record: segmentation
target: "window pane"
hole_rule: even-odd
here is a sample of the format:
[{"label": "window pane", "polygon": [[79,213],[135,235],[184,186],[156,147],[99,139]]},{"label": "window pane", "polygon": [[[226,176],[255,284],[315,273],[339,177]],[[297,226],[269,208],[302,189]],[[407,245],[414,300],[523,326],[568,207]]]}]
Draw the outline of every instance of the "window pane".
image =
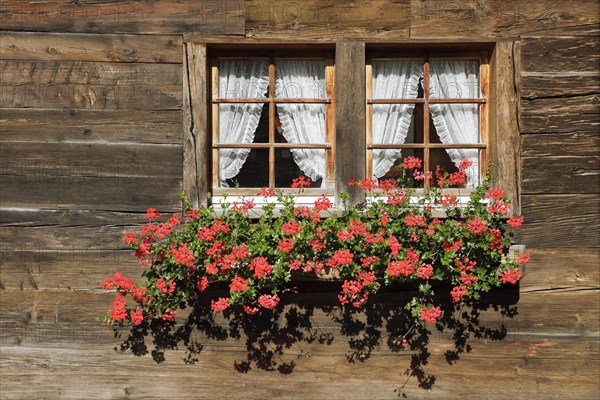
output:
[{"label": "window pane", "polygon": [[269,151],[261,149],[219,149],[218,153],[219,157],[218,161],[219,173],[219,187],[246,187],[257,188],[269,185]]},{"label": "window pane", "polygon": [[[380,179],[393,179],[403,183],[403,187],[423,187],[423,179],[415,179],[414,171],[423,172],[423,149],[399,149],[389,150],[371,150],[373,178]],[[418,157],[421,161],[421,167],[416,169],[404,169],[402,164],[407,157]]]},{"label": "window pane", "polygon": [[269,82],[268,65],[267,60],[251,59],[238,59],[234,60],[219,60],[219,98],[262,98],[266,97]]},{"label": "window pane", "polygon": [[219,104],[219,143],[231,143],[248,144],[253,142],[258,143],[268,142],[268,105],[261,103],[232,103],[228,104]]},{"label": "window pane", "polygon": [[308,104],[286,103],[276,105],[275,136],[275,141],[279,143],[321,144],[326,143],[325,117],[325,104]]},{"label": "window pane", "polygon": [[459,99],[480,98],[479,70],[479,60],[465,60],[431,59],[429,64],[430,66],[430,81],[429,94],[431,99]]},{"label": "window pane", "polygon": [[311,188],[320,188],[323,181],[323,178],[326,174],[325,168],[326,150],[322,149],[279,149],[274,153],[276,154],[275,167],[275,186],[289,189],[293,183],[293,179],[302,176],[306,176],[311,178]]},{"label": "window pane", "polygon": [[420,83],[422,75],[422,70],[423,60],[374,60],[372,63],[372,99],[411,99],[423,96],[420,92]]},{"label": "window pane", "polygon": [[391,144],[418,143],[423,143],[423,104],[373,104],[372,139],[372,144]]},{"label": "window pane", "polygon": [[433,185],[438,186],[438,178],[436,172],[438,166],[440,166],[443,176],[443,172],[447,172],[449,174],[460,171],[458,170],[462,159],[466,160],[467,164],[472,164],[466,168],[467,182],[457,185],[453,185],[452,187],[463,187],[471,188],[476,186],[480,179],[480,149],[432,149],[430,152],[430,163],[431,169],[434,173],[434,180]]},{"label": "window pane", "polygon": [[275,60],[275,97],[280,98],[326,99],[325,80],[325,61],[321,60]]},{"label": "window pane", "polygon": [[430,129],[430,141],[433,143],[458,144],[469,144],[480,143],[480,108],[479,104],[430,104],[430,112],[432,121],[433,129]]}]

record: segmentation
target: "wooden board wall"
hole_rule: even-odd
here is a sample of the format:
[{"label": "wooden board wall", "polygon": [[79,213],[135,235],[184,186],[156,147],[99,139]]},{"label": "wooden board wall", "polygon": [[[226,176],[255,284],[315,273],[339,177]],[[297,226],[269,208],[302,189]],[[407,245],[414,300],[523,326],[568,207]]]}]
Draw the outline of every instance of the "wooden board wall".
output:
[{"label": "wooden board wall", "polygon": [[[301,1],[284,0],[166,1],[7,1],[0,3],[0,295],[0,399],[41,398],[297,398],[334,399],[431,398],[597,399],[600,395],[599,294],[600,201],[598,197],[600,60],[599,1],[436,0]],[[140,225],[147,206],[170,212],[179,210],[179,193],[184,187],[201,203],[204,171],[190,164],[202,145],[201,114],[190,109],[198,94],[188,74],[207,53],[201,43],[314,42],[356,42],[479,41],[499,40],[498,48],[510,55],[502,88],[513,111],[496,115],[500,144],[521,154],[517,161],[503,166],[502,176],[521,175],[517,187],[526,224],[518,240],[532,252],[533,260],[523,281],[517,316],[510,318],[491,312],[483,318],[494,328],[507,327],[504,341],[472,340],[472,351],[451,366],[443,356],[453,343],[446,334],[434,334],[427,372],[437,378],[431,392],[417,387],[416,378],[406,376],[413,352],[395,352],[386,347],[387,336],[376,342],[370,359],[348,363],[348,333],[321,311],[311,318],[319,332],[334,339],[330,344],[304,340],[285,350],[280,361],[297,364],[291,374],[254,369],[244,375],[233,366],[248,355],[244,338],[220,341],[199,333],[196,338],[203,347],[196,364],[186,364],[183,350],[167,352],[165,363],[112,350],[119,340],[95,319],[109,308],[113,296],[99,290],[102,279],[118,270],[135,277],[141,271],[119,240],[124,231]],[[338,120],[338,127],[357,128]]]}]

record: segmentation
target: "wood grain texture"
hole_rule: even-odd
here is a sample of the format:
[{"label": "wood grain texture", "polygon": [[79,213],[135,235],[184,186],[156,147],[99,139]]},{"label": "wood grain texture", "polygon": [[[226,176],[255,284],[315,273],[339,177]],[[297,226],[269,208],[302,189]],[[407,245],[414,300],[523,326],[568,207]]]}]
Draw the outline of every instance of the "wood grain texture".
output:
[{"label": "wood grain texture", "polygon": [[336,47],[335,95],[336,107],[336,168],[335,187],[336,193],[347,192],[353,195],[353,201],[359,202],[364,193],[356,187],[348,187],[347,182],[351,179],[359,180],[365,177],[366,143],[366,115],[365,54],[365,43],[349,42],[347,43],[339,43]]},{"label": "wood grain texture", "polygon": [[579,156],[570,157],[560,155],[555,157],[526,157],[522,158],[523,171],[522,174],[522,190],[523,194],[556,194],[563,193],[567,194],[584,193],[600,193],[600,156],[587,157]]},{"label": "wood grain texture", "polygon": [[64,61],[86,61],[138,63],[181,63],[182,57],[182,41],[180,36],[170,35],[124,35],[102,34],[75,34],[24,32],[0,32],[0,59],[11,60]]},{"label": "wood grain texture", "polygon": [[522,84],[522,97],[529,100],[540,98],[547,98],[552,97],[561,98],[573,96],[600,95],[600,73],[592,72],[545,73],[521,73]]},{"label": "wood grain texture", "polygon": [[342,2],[331,0],[313,0],[298,2],[286,0],[267,1],[263,0],[246,0],[246,38],[274,38],[294,41],[303,40],[326,39],[330,41],[384,38],[392,37],[397,39],[408,38],[410,29],[410,0],[401,0],[393,1],[377,0]]},{"label": "wood grain texture", "polygon": [[525,2],[517,0],[493,0],[475,1],[453,0],[411,0],[411,38],[451,38],[455,39],[490,38],[515,38],[522,35],[537,36],[597,35],[599,31],[598,23],[600,19],[598,12],[598,1],[577,0],[566,3],[557,3],[551,0],[545,0]]},{"label": "wood grain texture", "polygon": [[520,212],[520,196],[521,192],[520,183],[521,161],[519,157],[520,147],[520,139],[518,122],[519,90],[517,78],[518,73],[515,69],[515,59],[519,57],[517,42],[498,42],[491,61],[494,74],[490,87],[491,111],[491,125],[490,160],[493,164],[492,171],[494,181],[497,185],[506,189],[513,206],[513,211],[517,216]]},{"label": "wood grain texture", "polygon": [[522,107],[521,120],[521,133],[558,133],[581,132],[597,132],[600,125],[600,96],[596,94],[569,97],[543,98],[532,100],[522,99],[521,103]]},{"label": "wood grain texture", "polygon": [[85,143],[91,144],[100,143],[115,143],[124,142],[166,144],[181,144],[182,126],[181,111],[109,110],[42,109],[26,109],[2,108],[0,112],[0,142],[12,142]]},{"label": "wood grain texture", "polygon": [[522,211],[527,221],[516,236],[517,242],[532,247],[542,248],[595,247],[600,247],[600,216],[598,212],[600,208],[600,200],[596,194],[565,194],[563,195],[522,195]]},{"label": "wood grain texture", "polygon": [[522,146],[521,153],[521,157],[555,157],[559,156],[574,157],[592,157],[600,155],[600,137],[597,133],[587,132],[580,133],[575,131],[574,133],[529,134],[525,134],[521,136],[521,142]]},{"label": "wood grain texture", "polygon": [[521,39],[522,49],[522,72],[543,72],[550,73],[573,72],[577,71],[586,72],[597,72],[600,64],[600,40],[597,35],[588,36],[566,37],[550,37],[544,36],[542,32],[540,36],[532,37],[524,37]]},{"label": "wood grain texture", "polygon": [[185,2],[170,0],[158,2],[145,0],[117,1],[104,1],[100,2],[89,0],[80,1],[76,3],[66,0],[16,1],[3,1],[1,7],[3,30],[22,31],[101,33],[129,33],[152,34],[195,32],[214,34],[244,35],[244,3],[240,0],[224,0],[216,2],[208,0]]}]

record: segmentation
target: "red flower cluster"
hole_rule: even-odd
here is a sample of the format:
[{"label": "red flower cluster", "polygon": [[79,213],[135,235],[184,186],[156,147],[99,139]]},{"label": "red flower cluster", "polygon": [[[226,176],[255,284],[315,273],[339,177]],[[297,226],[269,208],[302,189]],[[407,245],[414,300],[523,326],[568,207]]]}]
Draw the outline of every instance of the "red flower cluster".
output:
[{"label": "red flower cluster", "polygon": [[289,222],[287,222],[283,224],[282,229],[283,233],[287,235],[295,235],[301,232],[302,228],[302,226],[299,222],[293,221]]},{"label": "red flower cluster", "polygon": [[272,188],[262,187],[259,193],[257,194],[258,196],[267,197],[275,196],[275,193],[273,189]]},{"label": "red flower cluster", "polygon": [[352,264],[354,255],[350,251],[344,250],[337,250],[328,262],[328,266],[332,268],[339,268],[340,266]]},{"label": "red flower cluster", "polygon": [[323,197],[321,197],[315,201],[314,206],[315,210],[320,211],[326,211],[333,206],[330,200],[324,195],[321,196]]},{"label": "red flower cluster", "polygon": [[481,220],[479,216],[477,216],[467,221],[466,226],[466,227],[469,231],[475,235],[479,235],[485,233],[487,230],[487,226],[486,222]]},{"label": "red flower cluster", "polygon": [[460,302],[462,298],[463,297],[468,295],[468,293],[467,286],[461,285],[460,286],[456,286],[452,288],[451,295],[454,302]]},{"label": "red flower cluster", "polygon": [[293,178],[292,181],[293,182],[291,186],[293,188],[306,188],[310,187],[311,183],[311,179],[307,177],[303,176],[301,176],[297,178]]},{"label": "red flower cluster", "polygon": [[422,321],[429,322],[436,322],[441,316],[441,310],[439,306],[433,306],[429,307],[422,307],[420,311],[420,318]]},{"label": "red flower cluster", "polygon": [[249,263],[249,269],[254,272],[254,277],[260,279],[261,279],[271,274],[273,268],[268,262],[267,257],[256,257]]},{"label": "red flower cluster", "polygon": [[405,170],[408,169],[416,169],[421,168],[422,164],[422,160],[419,158],[411,156],[409,156],[403,159],[402,165]]},{"label": "red flower cluster", "polygon": [[520,280],[521,276],[521,275],[518,269],[513,269],[515,270],[507,270],[502,272],[500,279],[502,283],[509,283],[514,284]]},{"label": "red flower cluster", "polygon": [[522,226],[524,220],[525,219],[521,217],[519,218],[512,216],[508,219],[507,223],[513,228],[518,228]]},{"label": "red flower cluster", "polygon": [[160,218],[161,214],[159,212],[158,213],[156,208],[148,208],[145,216],[147,220],[148,219],[156,219]]},{"label": "red flower cluster", "polygon": [[228,308],[229,306],[229,298],[222,298],[220,297],[217,301],[211,300],[211,309],[215,312],[221,312]]},{"label": "red flower cluster", "polygon": [[236,275],[232,280],[230,286],[230,290],[233,292],[240,292],[244,291],[248,289],[248,280]]},{"label": "red flower cluster", "polygon": [[174,281],[172,280],[166,281],[162,278],[158,278],[156,282],[156,286],[162,293],[167,294],[172,293],[175,289],[176,285]]},{"label": "red flower cluster", "polygon": [[263,294],[265,295],[261,295],[258,299],[258,303],[263,307],[267,309],[273,309],[276,307],[280,300],[277,294],[271,295]]},{"label": "red flower cluster", "polygon": [[285,238],[279,242],[277,248],[277,250],[282,252],[284,253],[288,253],[293,250],[294,246],[294,239],[292,238]]},{"label": "red flower cluster", "polygon": [[194,267],[194,258],[193,251],[188,248],[188,243],[184,242],[178,246],[171,244],[170,252],[174,255],[174,259],[176,264],[180,264],[189,267]]},{"label": "red flower cluster", "polygon": [[112,307],[109,311],[110,316],[113,321],[120,321],[126,319],[128,314],[125,305],[125,298],[122,293],[118,293]]}]

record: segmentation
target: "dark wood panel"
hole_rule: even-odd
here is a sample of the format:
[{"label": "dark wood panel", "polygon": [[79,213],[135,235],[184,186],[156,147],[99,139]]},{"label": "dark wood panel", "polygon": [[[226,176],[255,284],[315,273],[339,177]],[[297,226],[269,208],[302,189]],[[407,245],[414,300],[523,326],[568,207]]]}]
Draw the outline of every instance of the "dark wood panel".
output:
[{"label": "dark wood panel", "polygon": [[529,100],[538,98],[551,97],[557,97],[559,98],[571,96],[594,95],[600,94],[600,73],[594,72],[545,73],[521,73],[522,90],[521,93],[522,97]]},{"label": "dark wood panel", "polygon": [[525,251],[532,253],[532,262],[526,266],[525,276],[521,283],[521,291],[526,291],[553,289],[566,289],[576,287],[600,288],[600,254],[597,248],[579,248],[543,249],[529,248]]},{"label": "dark wood panel", "polygon": [[52,61],[93,61],[116,62],[182,63],[182,41],[180,36],[156,35],[122,35],[100,34],[72,34],[28,32],[0,32],[0,59]]},{"label": "dark wood panel", "polygon": [[600,125],[600,97],[597,95],[580,96],[553,98],[545,98],[532,100],[522,99],[521,104],[522,108],[521,119],[521,133],[544,133],[597,132]]},{"label": "dark wood panel", "polygon": [[600,193],[600,157],[566,156],[560,156],[550,157],[546,156],[544,157],[526,157],[522,158],[522,190],[523,194],[530,194],[539,193],[554,194],[563,193],[567,194],[584,193]]},{"label": "dark wood panel", "polygon": [[410,26],[410,0],[398,0],[393,2],[382,0],[372,0],[356,2],[343,2],[331,0],[314,0],[299,2],[284,0],[267,1],[263,0],[247,0],[246,5],[246,38],[270,38],[279,40],[286,39],[291,41],[321,39],[335,40],[352,39],[367,39],[386,38],[405,39],[409,38]]},{"label": "dark wood panel", "polygon": [[521,136],[521,157],[555,157],[559,156],[574,157],[589,157],[600,156],[600,137],[597,133],[587,132],[580,133],[577,132],[573,133],[532,134],[525,134]]},{"label": "dark wood panel", "polygon": [[[10,208],[6,209],[0,208],[0,226],[16,226],[27,227],[46,226],[53,225],[65,227],[88,226],[117,225],[137,225],[146,223],[145,213],[146,209],[141,209],[136,212],[125,212],[100,210],[60,209],[40,209]],[[171,215],[164,215],[165,220]]]},{"label": "dark wood panel", "polygon": [[336,47],[335,92],[336,106],[335,110],[336,130],[336,162],[335,181],[336,193],[347,192],[353,195],[353,201],[359,202],[364,193],[356,187],[347,187],[348,179],[361,179],[365,177],[366,153],[366,105],[364,99],[366,98],[365,75],[365,48],[364,43],[351,42],[353,43],[338,43]]},{"label": "dark wood panel", "polygon": [[76,3],[66,0],[14,1],[3,1],[0,10],[3,16],[3,30],[24,31],[101,33],[140,33],[144,34],[194,32],[213,34],[244,35],[244,2],[240,0],[223,0],[218,2],[207,0],[188,2],[168,0],[158,2],[145,0],[111,1],[98,1],[84,0]]},{"label": "dark wood panel", "polygon": [[[234,397],[254,398],[319,399],[390,399],[398,397],[398,393],[412,399],[451,398],[490,399],[520,399],[537,398],[542,394],[549,394],[543,398],[556,400],[565,398],[596,399],[597,385],[592,376],[594,372],[589,366],[595,361],[586,357],[584,362],[570,358],[563,361],[530,356],[501,359],[475,357],[466,354],[456,365],[447,363],[443,356],[433,355],[424,371],[437,377],[432,390],[419,389],[416,378],[403,375],[411,363],[411,354],[405,352],[384,357],[373,357],[363,363],[350,364],[343,355],[331,356],[327,354],[305,355],[281,358],[282,362],[294,361],[294,371],[287,376],[275,371],[254,371],[244,374],[235,371],[231,366],[242,354],[237,353],[202,351],[196,364],[187,365],[182,362],[183,352],[177,352],[161,364],[155,364],[150,357],[139,358],[103,350],[86,351],[16,347],[12,347],[2,351],[3,373],[12,383],[5,393],[7,398],[24,398],[34,386],[41,398],[122,397],[124,392],[131,399],[163,398],[186,399],[193,393],[195,398],[208,399],[228,399]],[[567,348],[578,348],[567,344]]]},{"label": "dark wood panel", "polygon": [[531,72],[544,72],[553,73],[582,71],[597,72],[600,61],[600,40],[595,34],[594,36],[568,37],[525,37],[521,39],[522,47],[522,71]]},{"label": "dark wood panel", "polygon": [[17,60],[0,60],[0,79],[3,84],[26,85],[46,85],[50,84],[59,85],[79,84],[94,85],[123,85],[144,84],[150,86],[161,84],[166,85],[181,85],[182,81],[181,73],[182,69],[181,65],[167,64],[135,63],[92,62],[70,61],[39,61]]},{"label": "dark wood panel", "polygon": [[0,148],[0,159],[2,159],[0,174],[19,176],[36,182],[45,179],[50,180],[57,178],[64,180],[75,180],[81,177],[119,177],[130,178],[135,177],[144,178],[149,177],[172,178],[177,179],[181,177],[182,161],[182,145],[161,144],[85,143],[42,143],[20,142],[3,142]]},{"label": "dark wood panel", "polygon": [[600,247],[600,198],[596,195],[578,194],[568,195],[522,195],[522,212],[527,221],[519,232],[516,238],[519,243],[532,247],[549,248],[576,247]]},{"label": "dark wood panel", "polygon": [[157,177],[143,178],[132,176],[77,176],[67,173],[63,175],[60,169],[49,173],[39,173],[35,171],[18,175],[1,175],[0,206],[5,207],[32,208],[62,208],[100,210],[140,211],[150,207],[175,211],[180,209],[181,178],[167,178]]},{"label": "dark wood panel", "polygon": [[491,0],[477,1],[451,0],[411,0],[411,38],[487,38],[516,37],[522,35],[537,36],[597,35],[599,31],[598,23],[600,20],[597,1],[576,0],[568,2],[558,3],[552,0],[541,0],[533,2],[525,2],[518,0]]}]

